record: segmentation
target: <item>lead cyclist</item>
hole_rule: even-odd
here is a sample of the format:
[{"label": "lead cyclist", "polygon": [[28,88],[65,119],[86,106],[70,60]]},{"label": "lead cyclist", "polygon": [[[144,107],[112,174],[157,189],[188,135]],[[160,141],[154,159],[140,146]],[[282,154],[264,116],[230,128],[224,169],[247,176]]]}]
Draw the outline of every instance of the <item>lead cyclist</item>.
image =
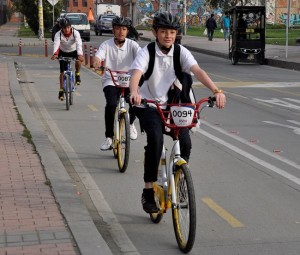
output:
[{"label": "lead cyclist", "polygon": [[[141,126],[147,134],[147,144],[145,148],[144,175],[144,187],[141,200],[143,209],[146,213],[157,213],[158,209],[154,199],[153,182],[157,182],[157,175],[163,143],[163,136],[164,130],[161,119],[156,109],[149,107],[144,107],[141,103],[142,98],[153,100],[158,100],[162,103],[168,103],[168,91],[175,86],[185,86],[178,81],[174,71],[173,58],[174,44],[178,30],[180,26],[179,19],[168,12],[159,12],[154,16],[153,23],[153,33],[156,38],[155,52],[155,60],[152,75],[139,87],[138,85],[141,78],[148,68],[149,62],[149,52],[146,46],[139,52],[131,67],[132,76],[130,82],[130,101],[136,105],[136,114],[140,121]],[[200,68],[190,51],[180,44],[180,64],[184,72],[188,73],[192,72],[200,82],[206,86],[216,97],[216,106],[221,109],[225,107],[226,98],[222,90],[217,87],[204,70]],[[181,151],[181,155],[188,163],[191,149],[191,141],[188,129],[181,129],[179,137]]]}]

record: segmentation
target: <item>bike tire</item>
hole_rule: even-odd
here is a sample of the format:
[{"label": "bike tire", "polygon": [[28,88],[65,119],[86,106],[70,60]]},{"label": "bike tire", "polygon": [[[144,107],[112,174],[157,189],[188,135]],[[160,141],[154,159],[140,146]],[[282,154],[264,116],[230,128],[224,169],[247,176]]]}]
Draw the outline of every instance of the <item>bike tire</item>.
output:
[{"label": "bike tire", "polygon": [[64,93],[65,91],[66,106],[66,110],[69,110],[70,108],[70,103],[69,99],[70,93],[69,95],[70,87],[70,77],[69,75],[65,75],[65,88],[63,89],[65,89]]},{"label": "bike tire", "polygon": [[118,154],[117,158],[118,162],[119,170],[122,174],[126,171],[128,164],[129,160],[130,146],[130,130],[129,117],[127,112],[125,113],[121,113],[119,123],[119,140],[117,148]]},{"label": "bike tire", "polygon": [[187,164],[182,164],[179,168],[175,173],[175,187],[176,197],[178,202],[176,207],[172,206],[172,214],[174,230],[176,238],[177,243],[180,250],[184,253],[188,253],[193,247],[195,239],[196,231],[196,206],[195,193],[191,174],[189,168]]},{"label": "bike tire", "polygon": [[116,126],[116,120],[118,117],[118,106],[115,111],[114,124],[114,130],[113,145],[112,143],[113,148],[113,152],[114,158],[116,158],[117,160],[118,154],[118,142],[116,138],[116,129],[115,124]]},{"label": "bike tire", "polygon": [[70,84],[72,83],[70,81],[69,94],[69,101],[70,105],[73,105],[73,94],[74,96],[73,90],[74,86],[73,88],[74,84]]}]

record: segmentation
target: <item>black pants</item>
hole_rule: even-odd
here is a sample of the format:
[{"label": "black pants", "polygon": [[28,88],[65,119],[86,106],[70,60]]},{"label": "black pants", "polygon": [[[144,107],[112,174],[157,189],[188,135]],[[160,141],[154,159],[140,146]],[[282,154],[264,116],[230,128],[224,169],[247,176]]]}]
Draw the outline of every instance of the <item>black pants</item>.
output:
[{"label": "black pants", "polygon": [[212,40],[213,38],[214,33],[214,29],[210,28],[207,28],[207,35],[209,40]]},{"label": "black pants", "polygon": [[[105,86],[103,90],[106,99],[105,114],[105,136],[108,137],[112,138],[114,135],[114,119],[115,113],[119,98],[119,89],[114,86]],[[129,112],[130,124],[134,123],[135,117],[134,111],[132,108],[130,104],[129,106]],[[125,94],[129,93],[129,91]]]},{"label": "black pants", "polygon": [[[136,115],[139,119],[141,127],[145,132],[147,136],[147,145],[145,146],[144,175],[144,182],[155,182],[157,179],[157,174],[162,150],[163,142],[164,127],[160,116],[156,109],[151,107],[143,108],[134,107]],[[188,128],[184,128],[180,130],[179,139],[181,150],[181,156],[188,162],[189,158],[192,146]]]}]

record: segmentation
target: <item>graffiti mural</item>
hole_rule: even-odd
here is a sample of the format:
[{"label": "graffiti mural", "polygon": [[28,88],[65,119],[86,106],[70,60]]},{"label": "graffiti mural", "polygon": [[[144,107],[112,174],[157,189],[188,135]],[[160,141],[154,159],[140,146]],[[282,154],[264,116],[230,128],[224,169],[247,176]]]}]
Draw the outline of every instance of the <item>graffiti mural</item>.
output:
[{"label": "graffiti mural", "polygon": [[[173,13],[179,16],[182,21],[183,17],[183,1],[179,0],[178,1],[170,0],[137,0],[138,16],[138,23],[144,25],[151,26],[152,22],[153,15],[158,11],[163,11],[167,9]],[[207,5],[208,0],[186,0],[186,17],[187,27],[192,26],[203,26],[211,13],[214,13],[217,23],[221,23],[220,22],[222,14],[222,9],[213,9]],[[286,24],[287,20],[287,0],[267,0],[266,11],[266,22],[270,24],[279,23]],[[300,0],[291,0],[290,19],[290,25],[300,25]]]}]

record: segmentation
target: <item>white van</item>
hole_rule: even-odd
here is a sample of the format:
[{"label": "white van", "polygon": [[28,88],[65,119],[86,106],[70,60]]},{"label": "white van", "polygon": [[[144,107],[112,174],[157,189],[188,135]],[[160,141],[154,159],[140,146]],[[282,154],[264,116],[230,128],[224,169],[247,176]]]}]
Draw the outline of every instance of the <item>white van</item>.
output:
[{"label": "white van", "polygon": [[90,41],[90,26],[89,22],[85,13],[65,13],[64,16],[65,17],[69,19],[72,26],[73,27],[77,30],[78,30],[81,36],[81,38],[85,40],[86,41]]}]

